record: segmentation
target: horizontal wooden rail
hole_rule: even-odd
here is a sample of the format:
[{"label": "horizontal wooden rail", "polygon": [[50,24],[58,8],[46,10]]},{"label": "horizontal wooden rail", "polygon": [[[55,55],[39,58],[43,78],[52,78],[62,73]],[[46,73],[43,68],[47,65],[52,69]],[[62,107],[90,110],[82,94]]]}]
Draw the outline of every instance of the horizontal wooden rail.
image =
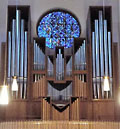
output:
[{"label": "horizontal wooden rail", "polygon": [[16,121],[4,122],[0,122],[0,129],[120,129],[120,122],[104,121],[40,121],[34,120],[36,121]]}]

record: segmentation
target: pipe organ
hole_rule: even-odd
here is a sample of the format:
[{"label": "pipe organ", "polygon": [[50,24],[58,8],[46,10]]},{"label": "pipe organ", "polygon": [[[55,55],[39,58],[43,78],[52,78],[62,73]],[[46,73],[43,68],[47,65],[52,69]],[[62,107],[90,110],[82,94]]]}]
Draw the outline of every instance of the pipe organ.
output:
[{"label": "pipe organ", "polygon": [[45,55],[41,49],[37,44],[35,40],[34,41],[34,70],[44,70],[45,68]]},{"label": "pipe organ", "polygon": [[64,89],[60,90],[53,87],[52,84],[51,85],[48,81],[48,97],[52,97],[50,98],[54,101],[58,101],[58,100],[62,101],[66,100],[65,101],[69,100],[72,95],[72,83],[71,83]]},{"label": "pipe organ", "polygon": [[67,64],[66,65],[66,76],[71,77],[72,75],[72,60],[73,60],[71,56]]},{"label": "pipe organ", "polygon": [[11,88],[12,84],[12,81],[14,76],[17,76],[18,86],[19,86],[17,96],[17,98],[24,99],[26,98],[27,92],[27,76],[28,78],[27,71],[27,63],[28,53],[27,55],[28,47],[28,32],[25,26],[26,22],[24,18],[23,20],[22,12],[23,14],[22,10],[18,9],[17,9],[14,11],[15,15],[12,19],[11,17],[11,23],[9,28],[10,28],[8,32],[8,60],[7,77],[8,83]]},{"label": "pipe organ", "polygon": [[81,46],[79,48],[75,54],[75,70],[86,70],[86,42],[84,39],[83,42]]},{"label": "pipe organ", "polygon": [[[93,72],[93,96],[95,99],[106,98],[111,98],[113,97],[112,78],[112,59],[111,38],[111,33],[112,32],[108,31],[108,24],[107,26],[108,21],[104,18],[104,12],[100,10],[99,12],[98,10],[98,19],[95,19],[94,22],[94,27],[95,31],[92,32],[92,54]],[[105,94],[105,88],[103,81],[104,83],[104,77],[108,77],[109,79],[110,86],[107,88],[106,95]]]},{"label": "pipe organ", "polygon": [[[111,11],[111,7],[105,7],[105,9],[102,7],[90,7],[89,10],[87,22],[87,37],[80,37],[80,34],[75,34],[76,30],[81,29],[77,27],[77,23],[71,26],[71,31],[69,25],[67,26],[69,29],[65,31],[61,31],[62,35],[66,35],[64,38],[56,37],[60,35],[54,32],[50,27],[53,22],[55,27],[57,21],[51,20],[50,24],[44,25],[46,19],[43,19],[43,24],[38,23],[37,25],[38,37],[34,37],[31,43],[30,38],[30,7],[28,6],[9,6],[8,10],[7,42],[7,68],[6,66],[7,74],[7,82],[10,88],[10,93],[12,97],[10,106],[6,108],[5,115],[6,113],[6,119],[30,119],[53,120],[78,120],[82,119],[97,120],[113,120],[118,117],[115,113],[120,109],[115,106],[116,102],[117,81],[117,61],[115,58],[117,54],[117,48],[116,44],[112,42],[112,32]],[[12,90],[12,86],[13,76],[17,76],[17,82],[19,87],[16,93],[16,97],[17,101],[14,101],[14,95]],[[70,21],[67,19],[65,24],[60,26],[61,28]],[[72,24],[75,22],[75,18],[74,20],[68,24]],[[57,24],[56,28],[59,29],[59,25]],[[40,34],[43,34],[43,37],[39,37]],[[108,85],[104,84],[107,80]],[[46,18],[52,15],[48,15],[44,18]],[[12,103],[13,104],[15,109],[12,108]],[[53,36],[49,36],[52,32]],[[73,34],[69,38],[69,34]],[[14,109],[17,111],[15,115]],[[73,30],[76,27],[75,33]],[[13,111],[13,114],[9,113]],[[49,21],[47,18],[47,23]],[[69,15],[65,15],[66,17]],[[41,24],[41,28],[39,27]],[[46,37],[44,36],[46,33]]]},{"label": "pipe organ", "polygon": [[47,73],[49,77],[52,77],[54,74],[54,68],[53,59],[52,61],[51,57],[48,56],[47,59],[48,63],[47,61],[47,67],[48,71],[47,72],[49,73]]},{"label": "pipe organ", "polygon": [[58,49],[58,53],[56,59],[56,80],[63,80],[64,78],[64,60],[62,52],[61,54],[61,49]]}]

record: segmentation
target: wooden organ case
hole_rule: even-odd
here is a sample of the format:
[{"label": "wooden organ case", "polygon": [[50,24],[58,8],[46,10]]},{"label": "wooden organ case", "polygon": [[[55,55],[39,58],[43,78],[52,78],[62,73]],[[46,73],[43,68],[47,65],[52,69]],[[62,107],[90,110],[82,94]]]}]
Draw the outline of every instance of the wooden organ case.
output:
[{"label": "wooden organ case", "polygon": [[[16,11],[16,6],[8,6],[8,15],[7,38],[7,81],[9,86],[11,99],[10,103],[5,109],[1,109],[3,116],[0,117],[5,120],[12,119],[30,119],[53,120],[112,120],[116,120],[120,119],[119,113],[119,107],[117,104],[117,92],[118,88],[117,81],[118,76],[117,75],[117,59],[114,57],[117,57],[117,44],[112,42],[112,11],[111,7],[98,7],[94,6],[89,8],[88,16],[87,21],[87,38],[75,38],[73,46],[71,48],[57,47],[55,49],[51,49],[45,46],[45,38],[33,38],[32,44],[30,41],[30,6],[18,6]],[[14,95],[11,90],[12,78],[16,74],[19,87],[18,92]],[[109,78],[110,86],[109,91],[104,91],[103,81],[105,75]]]}]

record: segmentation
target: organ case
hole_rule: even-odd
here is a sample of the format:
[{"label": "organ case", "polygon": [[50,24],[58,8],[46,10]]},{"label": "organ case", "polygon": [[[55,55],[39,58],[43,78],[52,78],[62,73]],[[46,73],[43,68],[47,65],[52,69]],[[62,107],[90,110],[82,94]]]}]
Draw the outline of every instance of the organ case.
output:
[{"label": "organ case", "polygon": [[[23,112],[15,105],[22,102],[24,109],[22,110],[27,111],[24,118],[38,118],[44,120],[61,120],[63,119],[68,120],[93,119],[97,120],[102,119],[108,119],[113,120],[115,117],[115,113],[111,114],[115,110],[115,106],[114,93],[117,87],[116,84],[116,79],[117,77],[115,73],[116,69],[115,66],[116,60],[112,61],[114,57],[117,52],[114,44],[112,44],[112,34],[111,7],[90,7],[87,22],[87,38],[75,38],[73,46],[71,48],[57,47],[55,49],[51,49],[45,46],[45,38],[33,38],[32,44],[30,41],[30,11],[28,6],[18,6],[16,11],[16,6],[9,6],[8,11],[7,50],[7,76],[8,83],[11,87],[12,77],[14,72],[18,69],[16,74],[18,77],[19,91],[17,101],[13,100],[12,103],[14,103],[16,110]],[[102,87],[102,80],[105,75],[109,77],[111,87],[108,93],[104,94]],[[13,109],[11,107],[6,109],[6,116],[13,118],[19,119],[21,116],[18,117],[16,114],[10,115],[8,111]],[[16,37],[20,39],[19,45],[15,47]],[[11,68],[15,66],[14,65],[14,60],[18,59],[16,68]],[[107,43],[108,45],[102,43],[102,41],[106,42],[106,37],[108,38]],[[107,106],[108,111],[107,113],[105,109],[108,103],[110,107]],[[99,107],[103,110],[100,112],[97,112]],[[19,53],[15,54],[16,49],[19,50]],[[16,24],[18,24],[18,29],[16,29]],[[105,113],[104,117],[102,112],[106,112]],[[66,114],[66,117],[64,118],[64,113]],[[14,32],[18,31],[18,34]],[[22,43],[24,42],[24,48]],[[101,52],[103,54],[97,54]],[[19,14],[16,16],[17,12]],[[18,21],[18,23],[15,22]]]}]

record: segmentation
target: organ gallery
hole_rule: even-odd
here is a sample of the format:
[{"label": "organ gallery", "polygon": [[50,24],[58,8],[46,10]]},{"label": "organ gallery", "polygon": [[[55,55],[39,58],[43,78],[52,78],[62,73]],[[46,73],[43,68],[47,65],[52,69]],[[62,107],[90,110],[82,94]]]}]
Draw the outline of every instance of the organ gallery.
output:
[{"label": "organ gallery", "polygon": [[[13,129],[20,128],[25,129],[32,128],[30,129],[55,128],[71,128],[104,129],[111,127],[118,129],[120,125],[119,121],[120,119],[120,111],[118,101],[119,88],[118,81],[118,62],[117,58],[118,54],[118,44],[113,42],[112,37],[113,37],[112,26],[112,6],[90,6],[88,12],[86,23],[86,37],[82,37],[81,34],[82,29],[81,24],[77,17],[70,11],[63,9],[55,9],[47,11],[38,19],[36,19],[36,27],[35,29],[37,36],[31,38],[31,6],[8,6],[7,11],[7,28],[6,32],[7,38],[7,42],[2,44],[3,60],[5,62],[3,71],[4,79],[3,83],[8,86],[1,86],[1,97],[8,93],[8,96],[3,98],[8,98],[8,104],[0,107],[1,116],[0,117],[1,120],[0,127],[5,129],[10,126]],[[5,100],[0,99],[1,104],[5,104]],[[5,89],[2,95],[3,89]]]}]

